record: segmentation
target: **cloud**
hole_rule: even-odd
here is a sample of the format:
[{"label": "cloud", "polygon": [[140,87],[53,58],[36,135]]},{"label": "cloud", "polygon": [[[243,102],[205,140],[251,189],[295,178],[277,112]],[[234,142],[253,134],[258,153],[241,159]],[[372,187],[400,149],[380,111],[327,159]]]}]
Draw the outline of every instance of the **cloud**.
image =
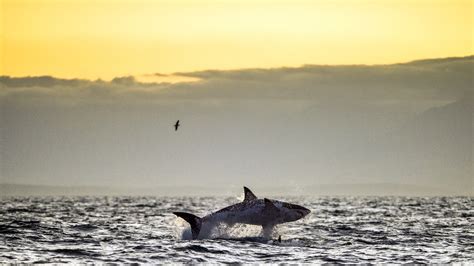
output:
[{"label": "cloud", "polygon": [[63,86],[69,86],[74,87],[85,83],[89,83],[89,81],[77,79],[63,79],[55,78],[51,76],[24,77],[20,78],[15,78],[7,76],[0,76],[0,85],[5,88],[33,87],[40,87]]},{"label": "cloud", "polygon": [[265,99],[335,101],[358,102],[362,104],[373,103],[388,103],[422,101],[453,101],[472,94],[472,73],[474,57],[431,60],[424,60],[403,64],[366,66],[362,65],[340,66],[328,66],[308,65],[296,68],[254,69],[247,69],[224,71],[215,70],[181,73],[175,73],[174,75],[199,78],[198,82],[187,82],[174,84],[164,83],[147,83],[139,82],[132,76],[115,78],[109,82],[99,80],[91,81],[76,79],[59,79],[48,76],[16,78],[1,76],[0,83],[3,97],[8,97],[12,94],[20,94],[26,98],[30,92],[36,97],[35,90],[49,93],[48,97],[63,96],[78,97],[88,97],[92,100],[100,95],[125,100],[129,95],[133,101],[142,96],[144,100],[173,98],[184,99]]},{"label": "cloud", "polygon": [[156,72],[157,73],[150,74],[153,76],[161,77],[165,77],[170,76],[168,74],[164,74]]},{"label": "cloud", "polygon": [[196,84],[197,90],[188,87],[188,93],[197,97],[211,95],[221,97],[251,97],[297,99],[313,99],[359,101],[362,103],[415,100],[454,100],[472,92],[472,78],[473,56],[460,59],[423,61],[404,64],[368,66],[361,65],[347,66],[321,66],[309,65],[298,68],[252,69],[229,71],[206,71],[187,73],[177,73],[181,75],[202,78],[204,83]]}]

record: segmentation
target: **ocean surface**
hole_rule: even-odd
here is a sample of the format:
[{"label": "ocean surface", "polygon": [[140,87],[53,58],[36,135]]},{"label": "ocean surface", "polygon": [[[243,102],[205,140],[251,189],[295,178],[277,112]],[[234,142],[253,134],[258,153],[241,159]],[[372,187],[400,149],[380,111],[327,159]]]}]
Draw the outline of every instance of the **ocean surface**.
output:
[{"label": "ocean surface", "polygon": [[208,197],[2,197],[0,201],[0,263],[64,263],[68,262],[81,263],[165,263],[169,262],[182,263],[202,262],[225,263],[436,263],[474,262],[474,197],[299,197],[291,198],[273,197],[310,208],[312,213],[302,220],[278,226],[273,233],[274,239],[281,235],[281,242],[265,239],[260,235],[260,227],[243,225],[225,229],[211,239],[201,240],[183,240],[182,236],[187,227],[186,222],[174,216],[171,211],[186,211],[200,216],[237,202],[238,198]]}]

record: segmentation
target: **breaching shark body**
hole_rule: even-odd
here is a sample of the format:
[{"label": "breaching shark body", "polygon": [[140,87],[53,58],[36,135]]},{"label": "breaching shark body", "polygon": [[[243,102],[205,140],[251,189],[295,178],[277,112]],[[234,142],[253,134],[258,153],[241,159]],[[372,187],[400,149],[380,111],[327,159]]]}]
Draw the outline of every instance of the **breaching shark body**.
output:
[{"label": "breaching shark body", "polygon": [[235,224],[246,224],[262,226],[264,236],[268,237],[275,225],[299,220],[309,214],[311,210],[298,205],[280,201],[267,199],[259,199],[246,187],[244,187],[245,198],[242,202],[232,205],[210,214],[201,218],[189,213],[181,212],[172,212],[177,216],[182,218],[191,225],[192,238],[195,239],[205,238],[216,226],[222,223],[232,227]]}]

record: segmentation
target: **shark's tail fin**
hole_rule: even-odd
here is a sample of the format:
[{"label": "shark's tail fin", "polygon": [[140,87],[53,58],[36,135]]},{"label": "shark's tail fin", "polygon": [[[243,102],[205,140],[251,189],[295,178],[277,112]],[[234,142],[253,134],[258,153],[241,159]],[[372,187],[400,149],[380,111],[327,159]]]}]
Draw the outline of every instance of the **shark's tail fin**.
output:
[{"label": "shark's tail fin", "polygon": [[191,228],[192,234],[193,239],[197,239],[198,236],[201,228],[201,218],[198,217],[192,214],[183,212],[174,212],[172,213],[183,219],[190,224]]}]

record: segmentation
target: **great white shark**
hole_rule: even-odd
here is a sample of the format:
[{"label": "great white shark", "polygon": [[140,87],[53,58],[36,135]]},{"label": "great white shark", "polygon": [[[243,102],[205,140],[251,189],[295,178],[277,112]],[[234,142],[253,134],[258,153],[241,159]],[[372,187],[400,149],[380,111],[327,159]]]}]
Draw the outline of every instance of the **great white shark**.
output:
[{"label": "great white shark", "polygon": [[298,205],[276,200],[266,198],[262,199],[258,199],[250,189],[244,186],[244,199],[242,202],[229,206],[205,216],[201,218],[192,214],[184,212],[174,212],[172,213],[183,219],[191,225],[192,239],[197,239],[206,238],[216,226],[223,223],[229,226],[237,224],[246,224],[262,226],[263,231],[263,235],[267,237],[272,231],[275,225],[295,221],[307,216],[311,210]]}]

